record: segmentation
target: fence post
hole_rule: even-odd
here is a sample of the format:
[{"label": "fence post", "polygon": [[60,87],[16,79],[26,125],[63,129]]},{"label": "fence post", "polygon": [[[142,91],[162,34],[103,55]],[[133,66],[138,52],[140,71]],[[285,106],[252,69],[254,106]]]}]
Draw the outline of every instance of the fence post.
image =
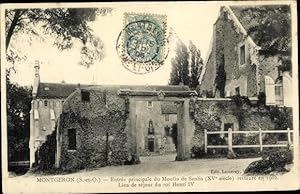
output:
[{"label": "fence post", "polygon": [[259,128],[259,138],[260,152],[264,151],[263,150],[263,145],[262,134],[262,130],[263,129]]},{"label": "fence post", "polygon": [[232,130],[230,127],[228,130],[228,148],[229,152],[233,152],[232,143]]},{"label": "fence post", "polygon": [[205,145],[204,149],[205,147],[205,153],[207,153],[207,131],[205,128],[204,133],[204,147]]},{"label": "fence post", "polygon": [[287,132],[288,144],[288,149],[292,148],[291,147],[291,139],[290,128],[287,128]]}]

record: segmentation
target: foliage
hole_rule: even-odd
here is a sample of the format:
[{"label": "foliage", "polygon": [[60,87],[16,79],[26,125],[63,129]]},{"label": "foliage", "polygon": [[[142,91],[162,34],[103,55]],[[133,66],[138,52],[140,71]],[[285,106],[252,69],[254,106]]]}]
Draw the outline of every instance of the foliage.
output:
[{"label": "foliage", "polygon": [[287,164],[291,164],[293,160],[293,155],[292,150],[278,150],[274,151],[268,151],[263,153],[263,159],[261,160],[255,161],[249,164],[249,165],[245,170],[244,174],[269,174],[273,172],[285,172],[289,171],[285,168]]},{"label": "foliage", "polygon": [[6,85],[7,89],[7,121],[8,143],[8,157],[9,161],[20,160],[29,160],[29,142],[30,120],[30,113],[32,96],[31,95],[32,88],[22,87],[16,84],[12,83],[8,77],[8,72],[7,75],[7,81]]},{"label": "foliage", "polygon": [[236,104],[237,107],[243,107],[241,106],[245,104],[251,106],[251,103],[248,97],[246,96],[234,95],[236,96],[231,96],[232,101]]},{"label": "foliage", "polygon": [[200,75],[202,71],[203,65],[203,61],[201,57],[201,53],[199,49],[190,41],[189,43],[189,47],[187,47],[180,39],[177,43],[176,48],[176,53],[175,58],[171,58],[172,69],[170,75],[170,79],[169,84],[172,85],[178,85],[181,83],[185,85],[188,85],[190,88],[195,89],[199,85],[199,81]]},{"label": "foliage", "polygon": [[291,128],[293,126],[292,123],[292,113],[291,109],[290,109],[286,107],[271,107],[270,109],[270,113],[272,121],[276,124],[275,125],[276,129],[283,129]]},{"label": "foliage", "polygon": [[[63,110],[60,122],[60,131],[63,137],[62,144],[62,150],[60,167],[65,171],[76,170],[83,168],[91,168],[111,165],[134,164],[139,162],[138,157],[134,156],[128,149],[128,144],[132,143],[127,140],[126,122],[128,118],[129,109],[128,100],[121,98],[117,95],[117,89],[99,89],[95,90],[87,90],[90,94],[90,102],[82,102],[80,96],[81,92],[80,91],[66,101]],[[75,152],[68,152],[68,143],[66,139],[67,134],[66,129],[75,128],[77,137],[76,140],[78,144]]]},{"label": "foliage", "polygon": [[177,142],[178,135],[178,130],[177,123],[175,123],[172,125],[171,136],[171,137],[177,151],[178,141]]},{"label": "foliage", "polygon": [[259,92],[258,96],[258,100],[257,105],[259,106],[264,105],[262,106],[266,106],[266,96],[264,92]]},{"label": "foliage", "polygon": [[191,150],[192,154],[192,157],[195,158],[202,158],[206,156],[204,148],[204,146],[193,146]]},{"label": "foliage", "polygon": [[179,41],[176,46],[176,55],[174,59],[173,57],[171,61],[172,67],[172,68],[170,76],[170,84],[173,85],[178,85],[181,83],[185,85],[189,85],[189,60],[188,62],[189,54],[188,49],[186,45],[181,41]]},{"label": "foliage", "polygon": [[213,91],[211,90],[203,90],[201,93],[199,90],[197,91],[200,97],[213,98],[214,98]]},{"label": "foliage", "polygon": [[215,82],[216,86],[216,90],[220,92],[220,97],[225,97],[225,89],[226,77],[225,66],[224,55],[222,55],[222,59],[220,64],[218,64],[216,73]]},{"label": "foliage", "polygon": [[75,40],[79,40],[82,44],[81,49],[81,56],[82,56],[80,64],[88,67],[93,64],[95,60],[101,60],[103,56],[103,43],[97,36],[93,34],[91,29],[88,24],[88,22],[94,21],[100,10],[94,8],[50,8],[48,9],[8,9],[5,13],[6,44],[7,56],[8,61],[14,63],[14,59],[20,58],[16,48],[10,46],[14,36],[18,34],[27,34],[30,38],[35,37],[42,37],[39,29],[41,29],[42,33],[52,35],[55,39],[54,44],[60,50],[72,48]]},{"label": "foliage", "polygon": [[195,89],[199,85],[199,81],[200,75],[202,71],[203,67],[203,61],[201,57],[201,53],[199,49],[190,41],[189,43],[190,59],[190,85],[189,83],[190,88]]},{"label": "foliage", "polygon": [[38,163],[34,165],[37,165],[37,169],[40,170],[49,170],[54,168],[55,162],[56,144],[56,130],[54,130],[51,134],[46,137],[46,142],[42,144],[38,151]]},{"label": "foliage", "polygon": [[291,48],[291,11],[289,5],[267,5],[269,6],[249,7],[242,9],[240,13],[241,17],[239,17],[241,22],[248,30],[249,35],[254,39],[257,45],[261,46],[263,50],[269,50],[270,52],[275,51],[289,51]]},{"label": "foliage", "polygon": [[292,62],[290,57],[280,57],[280,59],[282,62],[280,63],[282,63],[279,67],[278,65],[278,70],[282,72],[286,72],[287,71],[291,73],[292,75]]}]

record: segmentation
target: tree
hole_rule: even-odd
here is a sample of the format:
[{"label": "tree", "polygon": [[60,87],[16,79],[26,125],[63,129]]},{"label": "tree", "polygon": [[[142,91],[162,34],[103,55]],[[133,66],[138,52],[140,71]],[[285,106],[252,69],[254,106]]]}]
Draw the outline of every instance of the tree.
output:
[{"label": "tree", "polygon": [[200,75],[202,71],[203,65],[203,61],[201,57],[201,53],[199,49],[190,41],[189,46],[190,56],[191,54],[190,61],[190,85],[189,83],[190,88],[195,89],[199,85],[199,81]]},{"label": "tree", "polygon": [[171,60],[172,68],[170,76],[170,80],[169,84],[172,85],[178,85],[181,83],[183,83],[185,85],[189,85],[189,63],[188,59],[189,57],[189,53],[187,47],[182,41],[178,41],[177,45],[176,46],[176,53],[175,58],[174,58]]},{"label": "tree", "polygon": [[196,89],[196,88],[199,84],[199,80],[200,76],[203,66],[203,61],[201,57],[201,53],[199,49],[192,43],[192,41],[189,42],[189,46],[187,49],[187,47],[180,39],[177,43],[176,48],[176,53],[175,57],[171,59],[171,63],[172,67],[170,75],[170,79],[169,84],[172,85],[178,85],[181,83],[185,84],[183,85],[187,85],[192,89]]},{"label": "tree", "polygon": [[[241,14],[246,17],[241,21],[245,24],[250,26],[248,32],[250,36],[254,38],[257,42],[256,43],[269,52],[273,52],[284,51],[290,52],[292,44],[291,27],[291,10],[290,5],[266,5],[268,6],[249,7],[242,10]],[[255,22],[253,22],[253,18],[255,18]]]},{"label": "tree", "polygon": [[8,157],[9,161],[22,160],[29,160],[29,140],[30,118],[30,114],[32,95],[31,97],[32,88],[24,87],[19,86],[16,84],[11,83],[9,77],[7,77],[7,120],[8,142]]},{"label": "tree", "polygon": [[14,35],[22,33],[31,36],[42,37],[38,29],[42,29],[42,33],[52,35],[54,38],[54,45],[56,45],[58,49],[63,50],[72,48],[74,41],[78,40],[82,43],[81,50],[81,54],[82,56],[80,64],[87,67],[91,66],[95,60],[101,60],[103,56],[103,44],[101,40],[93,34],[91,29],[88,24],[88,22],[94,21],[99,11],[97,8],[58,8],[52,9],[7,9],[5,15],[6,38],[5,45],[6,43],[7,59],[13,64],[16,59],[20,58],[19,53],[11,45]]}]

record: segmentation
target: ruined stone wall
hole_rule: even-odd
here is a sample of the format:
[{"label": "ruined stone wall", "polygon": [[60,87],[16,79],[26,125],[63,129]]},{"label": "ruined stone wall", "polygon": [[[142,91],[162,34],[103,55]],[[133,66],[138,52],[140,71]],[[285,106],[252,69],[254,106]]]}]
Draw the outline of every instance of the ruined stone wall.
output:
[{"label": "ruined stone wall", "polygon": [[[207,96],[210,91],[213,96],[215,91],[215,86],[216,68],[216,44],[216,24],[214,24],[213,29],[213,34],[211,42],[211,49],[207,52],[210,52],[207,57],[208,57],[205,62],[204,74],[202,78],[201,83],[198,90],[199,94],[203,96]],[[218,22],[219,21],[215,22],[218,23]]]},{"label": "ruined stone wall", "polygon": [[[226,81],[225,92],[229,96],[235,95],[235,88],[240,87],[240,95],[245,96],[251,97],[257,95],[256,70],[256,64],[253,62],[256,58],[256,54],[254,50],[253,46],[250,41],[250,38],[246,36],[241,33],[239,28],[235,25],[228,13],[224,13],[223,23],[221,28],[223,37],[222,41],[224,45],[222,49],[219,50],[219,53],[224,55],[224,59],[226,75]],[[244,45],[245,47],[245,63],[243,64],[240,63],[241,58],[240,47]]]},{"label": "ruined stone wall", "polygon": [[[235,88],[240,87],[240,95],[251,97],[257,95],[258,88],[257,83],[257,67],[259,64],[257,51],[250,38],[242,33],[239,28],[234,22],[231,15],[223,9],[221,9],[220,15],[215,24],[214,23],[213,47],[206,64],[206,71],[203,77],[201,87],[200,85],[201,90],[211,90],[211,88],[218,88],[214,96],[216,97],[220,97],[220,88],[224,88],[221,84],[225,82],[225,96],[231,96],[235,95]],[[245,63],[240,65],[240,47],[244,45],[245,47]],[[224,66],[225,74],[221,75],[220,69]]]},{"label": "ruined stone wall", "polygon": [[[128,105],[125,99],[119,97],[116,90],[96,89],[98,90],[87,90],[90,94],[90,102],[83,102],[81,99],[81,93],[79,89],[67,99],[64,106],[60,123],[60,128],[59,130],[61,150],[60,167],[65,170],[95,167],[110,165],[118,165],[124,163],[131,155],[128,151],[129,149],[128,140]],[[68,150],[68,129],[72,129],[76,129],[76,150]]]},{"label": "ruined stone wall", "polygon": [[206,99],[200,98],[195,102],[191,102],[190,111],[194,120],[195,124],[195,128],[192,141],[191,143],[191,147],[204,148],[204,130],[211,131],[219,131],[224,130],[224,123],[234,123],[234,130],[243,130],[248,131],[261,129],[270,130],[276,128],[271,118],[270,112],[263,106],[258,107],[254,107],[244,104],[242,106],[238,106],[235,101],[227,99]]}]

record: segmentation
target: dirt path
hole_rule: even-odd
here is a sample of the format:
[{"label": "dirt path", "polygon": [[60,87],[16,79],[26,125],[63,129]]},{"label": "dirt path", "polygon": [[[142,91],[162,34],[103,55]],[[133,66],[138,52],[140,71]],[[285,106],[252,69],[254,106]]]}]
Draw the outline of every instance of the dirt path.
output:
[{"label": "dirt path", "polygon": [[100,168],[92,170],[83,170],[71,175],[78,176],[93,176],[97,175],[108,176],[142,176],[165,175],[186,175],[207,174],[211,172],[211,170],[243,170],[253,161],[258,160],[258,158],[242,159],[219,159],[194,159],[187,161],[175,161],[175,154],[169,154],[171,155],[141,157],[141,163],[137,165],[125,166],[112,166]]},{"label": "dirt path", "polygon": [[[51,175],[54,176],[68,176],[79,177],[100,176],[104,177],[113,176],[143,176],[166,175],[201,175],[210,174],[212,170],[238,170],[242,171],[253,161],[258,160],[258,158],[238,159],[228,159],[224,158],[212,159],[193,159],[186,161],[175,161],[176,154],[168,154],[170,155],[159,156],[155,156],[141,157],[141,163],[137,165],[119,166],[111,166],[94,169],[84,170],[79,171],[71,174],[61,175]],[[26,175],[9,178],[12,179],[27,179],[34,178],[39,175],[28,174]]]}]

